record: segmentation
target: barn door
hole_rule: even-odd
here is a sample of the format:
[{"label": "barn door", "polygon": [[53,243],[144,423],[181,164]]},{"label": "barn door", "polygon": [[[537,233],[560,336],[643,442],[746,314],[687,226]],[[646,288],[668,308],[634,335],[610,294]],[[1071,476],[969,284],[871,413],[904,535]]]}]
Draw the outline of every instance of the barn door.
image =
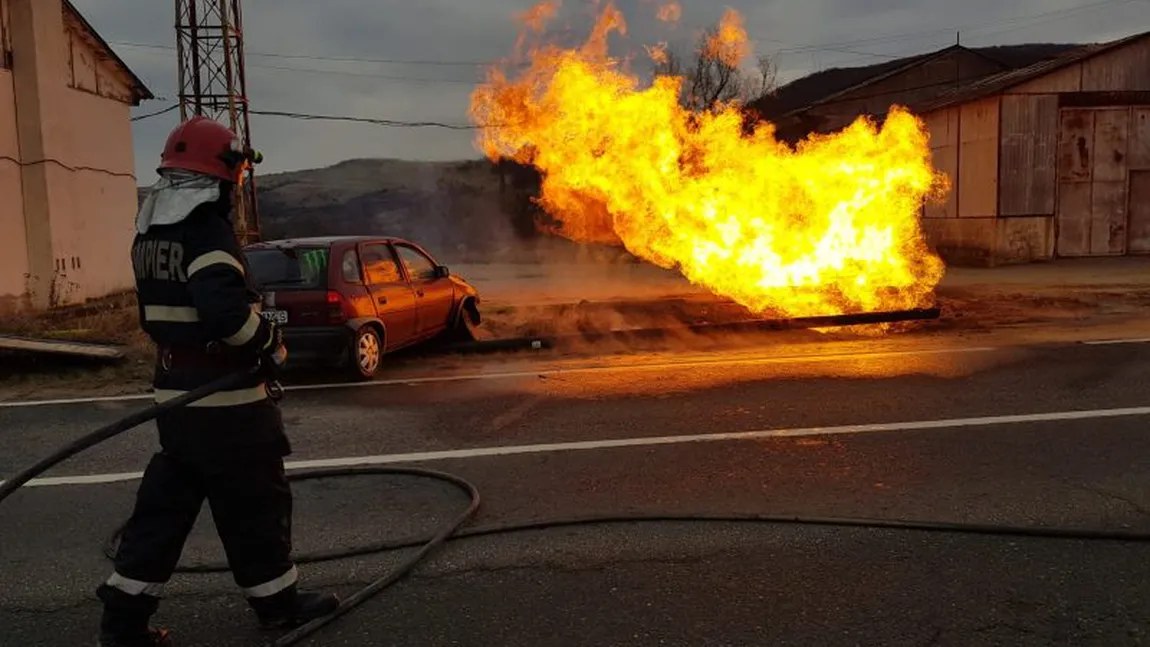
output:
[{"label": "barn door", "polygon": [[1060,112],[1058,179],[1058,201],[1056,211],[1057,234],[1056,249],[1059,256],[1083,256],[1089,254],[1090,244],[1091,185],[1094,130],[1094,111],[1085,109],[1065,109]]},{"label": "barn door", "polygon": [[1129,220],[1129,252],[1134,253],[1150,253],[1150,108],[1140,107],[1134,109],[1131,118],[1131,131],[1129,155],[1129,204],[1128,208]]},{"label": "barn door", "polygon": [[1067,109],[1061,111],[1060,122],[1058,207],[1056,215],[1058,227],[1057,252],[1060,256],[1088,256],[1121,255],[1127,251],[1127,188],[1128,174],[1127,149],[1131,112],[1129,108]]}]

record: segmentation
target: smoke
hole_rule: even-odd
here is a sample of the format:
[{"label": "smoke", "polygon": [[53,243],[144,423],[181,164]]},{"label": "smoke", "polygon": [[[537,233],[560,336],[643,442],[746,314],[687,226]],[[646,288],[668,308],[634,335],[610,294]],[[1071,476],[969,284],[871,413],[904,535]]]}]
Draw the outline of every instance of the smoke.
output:
[{"label": "smoke", "polygon": [[[527,304],[516,307],[490,305],[484,309],[485,325],[480,339],[522,339],[543,338],[552,339],[560,352],[590,351],[598,355],[661,351],[706,351],[757,348],[795,342],[823,342],[872,339],[883,326],[862,326],[815,329],[775,329],[768,334],[741,306],[712,297],[683,295],[679,296],[656,296],[609,302],[582,301],[569,303]],[[905,324],[910,330],[922,324]]]}]

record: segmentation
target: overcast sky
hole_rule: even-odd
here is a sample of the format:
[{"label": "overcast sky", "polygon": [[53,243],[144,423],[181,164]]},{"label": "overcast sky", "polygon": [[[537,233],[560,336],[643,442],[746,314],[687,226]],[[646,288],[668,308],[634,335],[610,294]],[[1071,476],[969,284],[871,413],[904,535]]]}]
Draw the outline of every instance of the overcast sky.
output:
[{"label": "overcast sky", "polygon": [[[254,109],[466,124],[468,98],[484,68],[467,63],[495,60],[511,53],[518,30],[512,16],[535,3],[528,0],[244,0],[244,18],[247,40],[249,93]],[[684,45],[701,29],[718,20],[727,5],[741,11],[757,53],[776,54],[782,82],[820,69],[870,64],[951,45],[960,29],[963,43],[976,46],[1028,42],[1099,42],[1150,29],[1150,0],[727,0],[682,0],[682,17],[674,27],[656,20],[656,5],[662,0],[621,0],[616,3],[624,12],[631,28],[625,41],[618,41],[616,51],[642,51],[641,45],[666,40]],[[254,144],[268,155],[260,173],[326,166],[348,158],[460,159],[478,157],[471,132],[387,127],[255,116],[252,121]],[[159,98],[133,111],[138,116],[174,104],[177,91],[173,2],[129,0],[72,0],[77,7]],[[177,121],[178,111],[136,123],[134,131],[138,176],[142,184],[151,184],[164,137]],[[567,0],[555,27],[578,31],[594,4],[589,0]],[[287,58],[260,54],[404,60],[401,64]]]}]

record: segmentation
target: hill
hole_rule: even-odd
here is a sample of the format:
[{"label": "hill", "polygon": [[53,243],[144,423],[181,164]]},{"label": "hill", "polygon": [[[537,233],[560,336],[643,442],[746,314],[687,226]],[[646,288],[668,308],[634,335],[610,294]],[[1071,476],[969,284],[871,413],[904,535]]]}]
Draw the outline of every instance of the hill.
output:
[{"label": "hill", "polygon": [[[390,235],[415,240],[446,262],[535,262],[586,257],[633,260],[625,251],[578,245],[556,237],[541,234],[538,225],[550,220],[532,201],[539,188],[539,175],[530,168],[507,162],[497,165],[485,160],[430,162],[390,159],[352,159],[324,168],[256,176],[262,238],[269,239],[322,235]],[[140,188],[141,201],[148,189]]]},{"label": "hill", "polygon": [[508,195],[500,192],[500,179],[494,165],[482,160],[441,163],[409,161],[390,159],[356,159],[325,168],[257,177],[261,228],[266,238],[322,234],[356,234],[376,232],[416,239],[432,248],[457,256],[498,253],[517,239],[507,208]]}]

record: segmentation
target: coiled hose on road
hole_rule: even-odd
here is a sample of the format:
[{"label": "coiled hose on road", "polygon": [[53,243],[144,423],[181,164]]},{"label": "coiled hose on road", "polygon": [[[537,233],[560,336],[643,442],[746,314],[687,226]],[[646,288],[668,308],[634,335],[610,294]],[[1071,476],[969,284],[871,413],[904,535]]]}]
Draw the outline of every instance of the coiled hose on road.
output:
[{"label": "coiled hose on road", "polygon": [[[463,528],[480,508],[480,493],[472,483],[456,475],[430,469],[391,467],[355,467],[317,470],[288,474],[291,482],[364,475],[408,475],[444,481],[469,496],[470,502],[465,510],[431,537],[388,541],[357,547],[299,555],[294,560],[302,564],[328,561],[416,547],[421,549],[387,574],[373,581],[343,601],[333,613],[296,628],[271,643],[271,647],[288,647],[300,642],[406,576],[434,550],[452,539],[594,524],[650,522],[712,522],[794,524],[1044,538],[1138,542],[1150,542],[1150,533],[1137,531],[1058,528],[905,520],[765,515],[698,514],[682,515],[651,514],[604,515]],[[175,398],[142,410],[80,438],[0,484],[0,503],[44,472],[82,451],[151,420],[162,414],[237,385],[247,376],[240,373],[222,378]],[[227,572],[227,565],[208,565],[178,567],[176,572],[193,573]],[[105,556],[112,557],[122,526],[105,545]]]},{"label": "coiled hose on road", "polygon": [[[381,468],[369,467],[321,470],[289,475],[288,480],[293,481],[367,474],[380,475],[411,475],[444,481],[461,490],[471,499],[468,507],[450,523],[432,537],[417,543],[423,547],[385,576],[374,581],[341,602],[340,606],[329,615],[319,618],[298,627],[271,643],[272,647],[286,647],[296,644],[404,577],[420,563],[427,555],[441,545],[476,513],[480,504],[480,494],[474,485],[455,475],[428,469],[395,467]],[[195,402],[217,392],[238,386],[248,378],[248,373],[242,372],[229,375],[204,385],[180,396],[140,411],[103,427],[70,443],[32,466],[0,484],[0,503],[34,478],[56,465],[89,448],[154,419],[160,415]]]}]

